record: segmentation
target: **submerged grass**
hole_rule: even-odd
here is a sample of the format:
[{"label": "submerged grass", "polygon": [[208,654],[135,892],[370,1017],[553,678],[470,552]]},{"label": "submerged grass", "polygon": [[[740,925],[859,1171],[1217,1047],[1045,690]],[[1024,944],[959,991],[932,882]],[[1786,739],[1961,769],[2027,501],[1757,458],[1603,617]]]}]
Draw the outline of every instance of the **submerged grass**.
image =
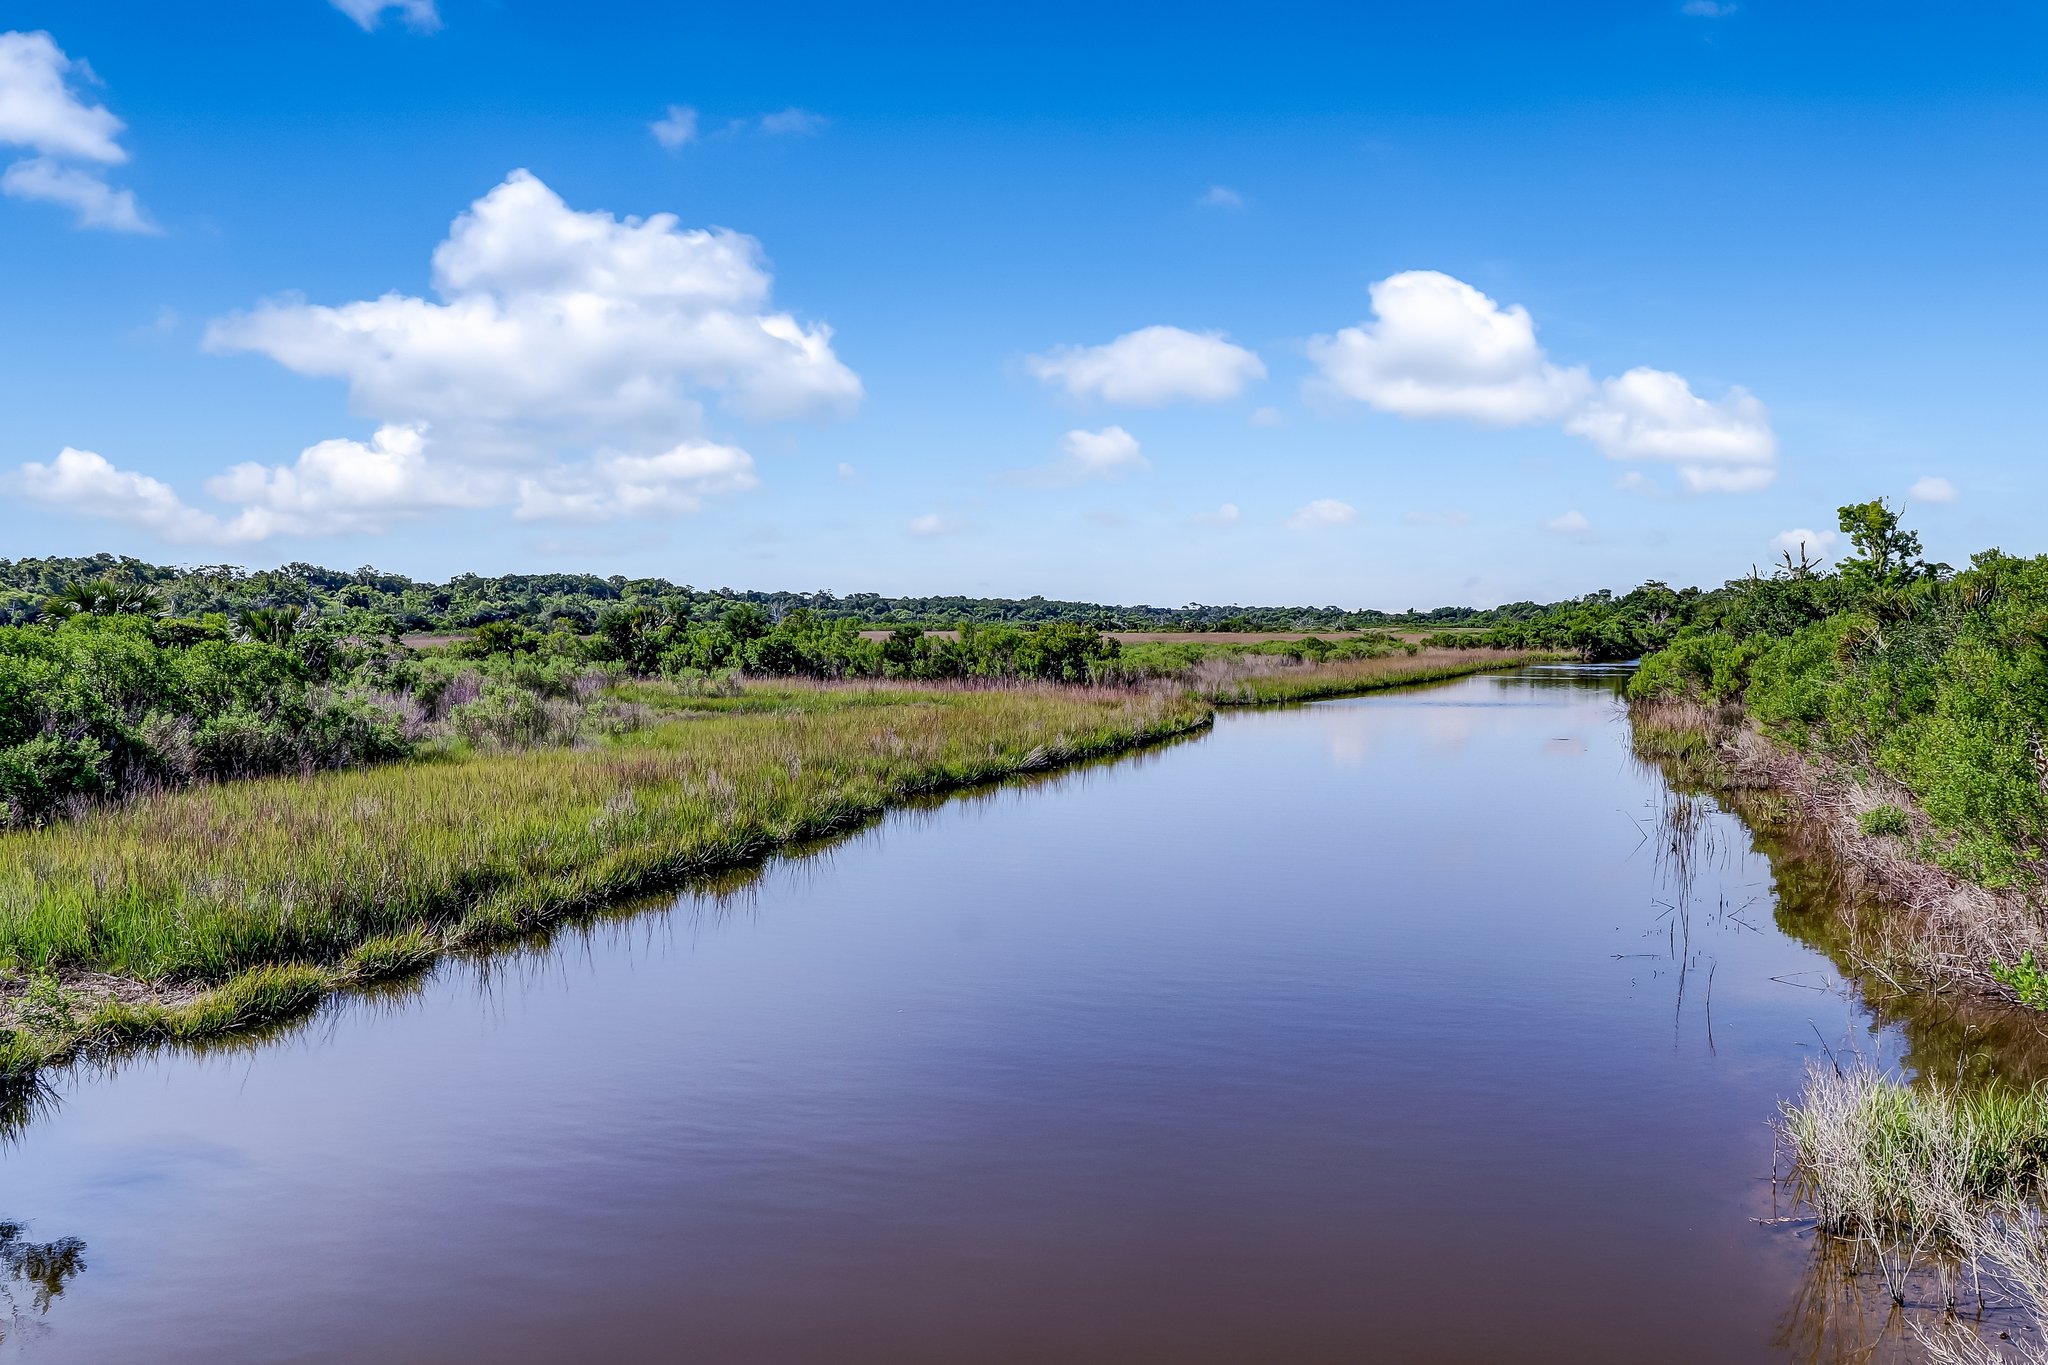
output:
[{"label": "submerged grass", "polygon": [[[784,844],[845,828],[900,800],[1157,740],[1207,723],[1208,706],[1173,692],[1041,687],[983,688],[765,688],[756,709],[679,715],[592,748],[477,755],[171,792],[46,828],[0,834],[0,1085],[28,1086],[39,1066],[101,1046],[211,1037],[305,1011],[332,988],[417,971],[443,950],[511,937],[611,899],[759,857]],[[105,981],[147,984],[141,993],[97,989]],[[657,707],[681,709],[687,699],[657,698]]]},{"label": "submerged grass", "polygon": [[[1881,1277],[1895,1305],[1906,1305],[1916,1285],[1934,1284],[1944,1316],[1913,1324],[1914,1334],[1929,1359],[1946,1362],[2048,1362],[2041,1338],[2048,1316],[2048,1086],[1953,1089],[1901,1082],[1859,1062],[1844,1068],[1831,1061],[1812,1067],[1802,1098],[1783,1107],[1780,1135],[1793,1156],[1798,1191],[1816,1212],[1822,1234],[1852,1248],[1858,1260]],[[1996,1345],[1956,1312],[1966,1297],[2017,1311],[2031,1323],[2024,1336],[2002,1331]]]}]

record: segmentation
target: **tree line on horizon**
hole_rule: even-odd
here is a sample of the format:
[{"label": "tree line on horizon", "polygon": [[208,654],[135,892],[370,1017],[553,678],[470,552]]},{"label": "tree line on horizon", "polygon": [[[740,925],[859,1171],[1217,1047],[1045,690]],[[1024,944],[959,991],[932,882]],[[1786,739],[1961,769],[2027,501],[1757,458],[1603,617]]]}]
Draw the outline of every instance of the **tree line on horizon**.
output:
[{"label": "tree line on horizon", "polygon": [[179,568],[106,553],[91,556],[0,559],[0,625],[30,624],[43,619],[50,599],[77,584],[102,582],[149,591],[167,615],[188,617],[287,608],[319,616],[358,612],[389,619],[390,629],[406,634],[456,632],[504,621],[543,631],[595,632],[605,610],[622,606],[653,606],[700,623],[716,622],[736,603],[759,607],[773,624],[800,610],[822,621],[851,621],[862,627],[951,629],[964,622],[1026,626],[1068,622],[1105,631],[1216,632],[1336,631],[1487,626],[1532,618],[1552,605],[1521,601],[1492,608],[1449,606],[1393,612],[1326,605],[1252,606],[1191,603],[1182,607],[1130,606],[1043,598],[985,598],[960,595],[890,596],[884,594],[702,589],[656,577],[557,573],[487,576],[463,573],[439,584],[367,567],[345,572],[296,561],[272,570],[220,565]]}]

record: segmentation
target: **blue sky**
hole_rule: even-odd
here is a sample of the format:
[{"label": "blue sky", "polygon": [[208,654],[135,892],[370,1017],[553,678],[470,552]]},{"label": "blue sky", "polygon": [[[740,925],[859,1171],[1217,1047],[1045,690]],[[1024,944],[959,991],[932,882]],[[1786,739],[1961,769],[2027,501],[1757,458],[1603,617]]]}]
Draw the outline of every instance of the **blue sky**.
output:
[{"label": "blue sky", "polygon": [[2048,297],[2043,16],[2034,6],[1693,4],[566,6],[502,0],[281,0],[195,7],[29,2],[0,29],[0,555],[118,551],[175,562],[370,564],[423,576],[569,568],[735,586],[1408,607],[1570,594],[1652,578],[1711,584],[1769,559],[1784,532],[1830,529],[1836,504],[1881,493],[1905,501],[1936,555],[2041,551],[2040,322]]}]

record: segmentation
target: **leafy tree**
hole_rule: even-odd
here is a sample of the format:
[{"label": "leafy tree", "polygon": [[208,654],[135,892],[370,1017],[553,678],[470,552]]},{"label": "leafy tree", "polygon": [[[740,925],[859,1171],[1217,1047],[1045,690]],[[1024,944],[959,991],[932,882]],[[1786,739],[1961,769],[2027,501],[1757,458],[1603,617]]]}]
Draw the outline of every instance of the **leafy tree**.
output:
[{"label": "leafy tree", "polygon": [[1842,561],[1839,569],[1846,578],[1861,588],[1898,588],[1929,574],[1929,568],[1921,559],[1922,548],[1918,534],[1902,528],[1899,514],[1882,499],[1842,506],[1839,510],[1839,526],[1850,538],[1857,554]]}]

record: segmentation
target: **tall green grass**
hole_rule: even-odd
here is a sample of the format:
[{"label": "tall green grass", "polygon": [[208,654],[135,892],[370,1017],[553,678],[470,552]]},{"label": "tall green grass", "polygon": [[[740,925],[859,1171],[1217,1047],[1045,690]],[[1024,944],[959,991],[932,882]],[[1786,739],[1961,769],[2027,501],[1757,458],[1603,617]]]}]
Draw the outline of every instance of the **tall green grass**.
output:
[{"label": "tall green grass", "polygon": [[1428,649],[1412,656],[1404,653],[1247,673],[1195,674],[1197,693],[1218,705],[1260,705],[1354,696],[1393,687],[1450,679],[1559,656],[1542,651]]},{"label": "tall green grass", "polygon": [[[0,1078],[24,1078],[41,1063],[95,1043],[206,1036],[303,1008],[335,985],[411,971],[444,949],[517,935],[561,916],[849,826],[904,798],[1116,750],[1204,725],[1209,707],[1183,694],[1051,687],[985,688],[783,688],[760,700],[775,709],[675,716],[592,748],[484,754],[170,792],[41,829],[0,833],[0,970],[14,976],[13,995],[0,985]],[[26,981],[79,980],[85,972],[152,984],[158,997],[211,985],[199,999],[174,1006],[99,1000],[84,985],[69,1022],[29,1025],[20,1010]]]}]

